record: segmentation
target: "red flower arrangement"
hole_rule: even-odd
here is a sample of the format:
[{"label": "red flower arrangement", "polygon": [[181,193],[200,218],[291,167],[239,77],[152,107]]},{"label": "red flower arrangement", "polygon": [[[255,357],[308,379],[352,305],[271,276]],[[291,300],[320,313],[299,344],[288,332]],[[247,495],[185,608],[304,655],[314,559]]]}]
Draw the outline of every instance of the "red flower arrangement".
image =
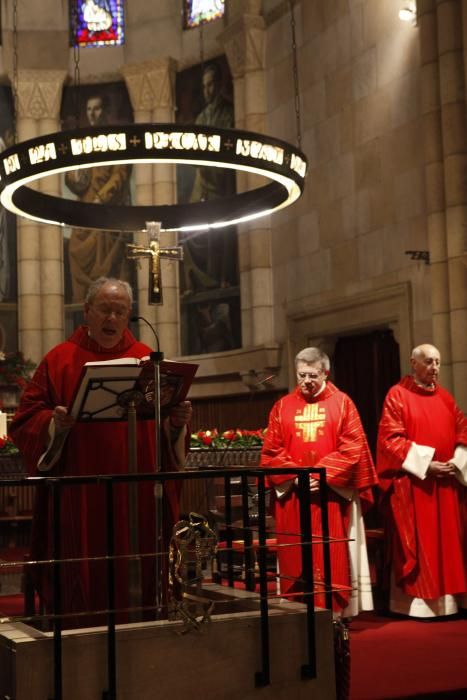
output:
[{"label": "red flower arrangement", "polygon": [[191,434],[190,448],[211,449],[248,449],[262,446],[266,429],[251,430],[231,429],[220,433],[217,428],[210,430],[201,430]]},{"label": "red flower arrangement", "polygon": [[23,353],[18,351],[9,353],[0,352],[0,385],[16,385],[23,389],[29,381],[32,372],[35,368],[35,364],[31,361],[24,358]]},{"label": "red flower arrangement", "polygon": [[9,436],[0,436],[0,456],[10,455],[14,455],[18,454],[19,450],[18,449]]}]

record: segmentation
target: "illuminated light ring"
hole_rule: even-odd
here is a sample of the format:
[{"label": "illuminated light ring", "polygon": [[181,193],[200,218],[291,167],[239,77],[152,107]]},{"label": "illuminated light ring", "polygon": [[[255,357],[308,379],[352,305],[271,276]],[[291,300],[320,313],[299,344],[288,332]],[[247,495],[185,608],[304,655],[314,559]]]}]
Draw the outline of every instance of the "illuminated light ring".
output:
[{"label": "illuminated light ring", "polygon": [[[162,230],[192,231],[214,229],[258,218],[290,205],[299,198],[303,191],[307,165],[306,157],[295,147],[283,141],[252,132],[171,123],[167,124],[139,124],[92,127],[54,133],[16,144],[0,153],[0,201],[10,212],[43,223],[91,229],[132,231],[145,229],[146,221],[160,221]],[[141,206],[135,205],[113,205],[86,203],[40,192],[41,182],[35,190],[26,185],[49,176],[81,168],[140,163],[173,163],[209,167],[218,167],[250,172],[269,178],[270,184],[220,199],[186,204]]]}]

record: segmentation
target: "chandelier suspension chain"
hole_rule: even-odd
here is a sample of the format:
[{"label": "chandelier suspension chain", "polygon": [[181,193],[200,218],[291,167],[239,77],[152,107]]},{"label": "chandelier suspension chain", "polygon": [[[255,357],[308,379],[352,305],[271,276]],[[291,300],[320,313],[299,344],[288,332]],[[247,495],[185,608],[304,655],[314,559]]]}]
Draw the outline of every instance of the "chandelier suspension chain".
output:
[{"label": "chandelier suspension chain", "polygon": [[294,91],[296,125],[296,136],[298,149],[301,149],[301,120],[300,103],[299,82],[296,37],[296,26],[294,14],[294,8],[295,0],[289,0],[291,32],[292,40],[292,53],[293,69]]},{"label": "chandelier suspension chain", "polygon": [[13,93],[14,125],[14,142],[18,144],[18,116],[19,112],[18,95],[18,29],[17,22],[18,18],[17,5],[17,0],[13,0],[13,34],[12,38],[13,50],[13,82],[12,89]]},{"label": "chandelier suspension chain", "polygon": [[80,76],[80,47],[78,39],[78,6],[76,3],[73,8],[72,26],[73,28],[73,49],[74,75],[73,84],[75,89],[74,104],[76,125],[79,126],[79,98]]}]

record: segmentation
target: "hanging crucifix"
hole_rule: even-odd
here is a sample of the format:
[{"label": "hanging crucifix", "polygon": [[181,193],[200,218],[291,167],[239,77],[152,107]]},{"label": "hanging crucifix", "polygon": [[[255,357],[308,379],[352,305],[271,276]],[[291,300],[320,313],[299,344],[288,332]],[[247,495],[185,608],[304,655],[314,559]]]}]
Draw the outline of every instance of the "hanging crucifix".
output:
[{"label": "hanging crucifix", "polygon": [[166,246],[162,247],[159,240],[160,234],[160,222],[146,222],[146,229],[149,235],[149,247],[133,244],[127,244],[128,254],[128,259],[137,259],[141,257],[147,257],[151,259],[149,269],[148,302],[151,305],[158,305],[163,303],[161,269],[161,258],[163,258],[179,261],[183,261],[183,250],[181,246]]}]

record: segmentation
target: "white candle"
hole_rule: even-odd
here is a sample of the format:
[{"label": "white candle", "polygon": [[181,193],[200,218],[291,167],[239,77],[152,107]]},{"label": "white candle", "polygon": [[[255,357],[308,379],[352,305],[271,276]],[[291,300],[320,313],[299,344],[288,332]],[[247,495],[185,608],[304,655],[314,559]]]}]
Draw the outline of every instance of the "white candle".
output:
[{"label": "white candle", "polygon": [[0,437],[5,437],[7,434],[7,418],[6,414],[1,411],[0,412]]}]

